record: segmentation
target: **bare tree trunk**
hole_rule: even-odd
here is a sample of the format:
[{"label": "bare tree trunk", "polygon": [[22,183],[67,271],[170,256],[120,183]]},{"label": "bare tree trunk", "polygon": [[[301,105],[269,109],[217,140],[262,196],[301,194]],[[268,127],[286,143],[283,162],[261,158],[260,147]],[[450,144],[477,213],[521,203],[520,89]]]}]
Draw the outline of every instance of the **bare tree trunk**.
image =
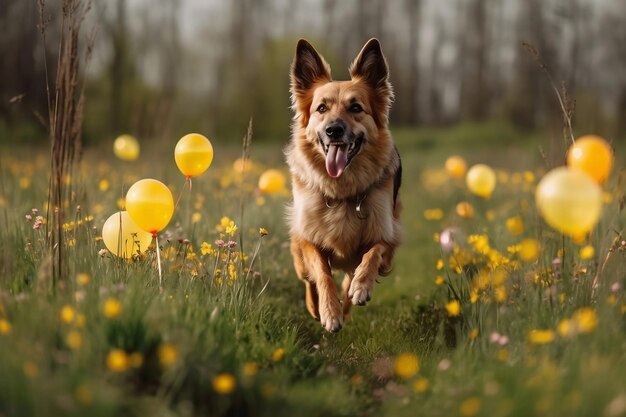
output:
[{"label": "bare tree trunk", "polygon": [[487,76],[488,53],[489,49],[488,40],[487,10],[488,0],[471,0],[467,17],[463,48],[465,52],[465,64],[461,82],[461,88],[460,111],[462,119],[475,121],[485,119],[489,113],[489,107],[490,87],[487,81]]},{"label": "bare tree trunk", "polygon": [[110,69],[111,84],[110,109],[110,127],[113,134],[118,134],[127,127],[123,125],[124,104],[124,91],[126,84],[126,68],[128,64],[128,35],[126,13],[126,0],[117,0],[115,24],[111,25],[110,31],[112,42],[113,52],[113,56]]},{"label": "bare tree trunk", "polygon": [[419,51],[421,20],[421,0],[408,0],[407,5],[407,11],[409,22],[409,39],[408,58],[409,62],[408,69],[409,70],[408,79],[407,91],[409,95],[408,100],[408,115],[407,122],[412,125],[417,125],[420,120],[420,112],[419,108],[420,96],[420,76]]}]

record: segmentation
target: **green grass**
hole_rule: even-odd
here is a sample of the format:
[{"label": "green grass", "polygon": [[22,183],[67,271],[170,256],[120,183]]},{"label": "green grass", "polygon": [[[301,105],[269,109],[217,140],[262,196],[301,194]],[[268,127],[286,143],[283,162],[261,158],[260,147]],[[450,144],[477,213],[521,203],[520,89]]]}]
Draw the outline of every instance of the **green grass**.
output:
[{"label": "green grass", "polygon": [[[0,416],[42,416],[197,415],[234,416],[477,415],[484,416],[555,415],[559,416],[626,415],[626,334],[624,287],[626,280],[624,249],[612,244],[618,233],[624,234],[623,166],[618,165],[604,190],[612,197],[596,230],[581,245],[563,237],[542,224],[534,204],[533,187],[546,167],[545,150],[562,148],[562,140],[551,141],[539,134],[528,136],[496,123],[441,130],[394,129],[404,166],[403,201],[404,244],[398,252],[394,271],[375,287],[373,299],[366,308],[357,307],[339,334],[328,334],[304,311],[303,290],[293,271],[283,213],[289,194],[260,196],[254,186],[264,168],[284,166],[279,145],[252,146],[253,169],[242,184],[231,167],[241,150],[213,140],[216,158],[208,172],[193,180],[193,193],[185,192],[170,224],[159,236],[165,284],[159,289],[154,250],[131,263],[98,254],[104,245],[97,239],[104,220],[118,210],[118,200],[135,180],[151,176],[173,186],[177,198],[184,182],[171,157],[175,143],[155,144],[133,164],[114,160],[110,149],[89,149],[71,184],[77,199],[68,203],[67,258],[69,271],[53,289],[44,229],[34,230],[24,216],[36,208],[44,214],[48,167],[45,154],[29,149],[1,153],[0,167]],[[489,261],[461,240],[472,260],[457,273],[432,235],[452,225],[466,235],[487,235],[490,247],[520,266],[504,265],[506,300],[495,301],[495,286],[488,286],[477,303],[470,302],[472,281]],[[500,181],[492,198],[484,200],[470,194],[461,181],[447,177],[442,164],[450,154],[460,154],[471,164],[484,161],[500,171]],[[238,244],[228,259],[200,253],[201,242],[214,243],[220,236],[215,227],[225,215],[234,220],[239,228],[232,238]],[[524,238],[537,238],[543,245],[537,262],[525,263],[506,250]],[[560,322],[578,315],[583,308],[598,320],[583,331],[565,337],[558,332]],[[403,352],[419,359],[419,372],[404,376],[402,366],[394,370],[394,362]],[[238,275],[229,281],[228,264],[243,244],[247,269],[260,241],[260,247],[250,274],[237,259],[231,272]],[[514,237],[506,227],[506,219],[519,215],[526,225],[522,234]],[[529,340],[531,330],[552,330],[555,339],[542,345]],[[472,204],[476,213],[472,219],[461,218],[454,209],[461,200]],[[449,317],[445,307],[455,293],[460,298],[461,316]],[[125,361],[118,373],[106,359],[114,350],[122,350]],[[554,259],[563,254],[560,275],[541,281]],[[108,299],[121,302],[120,316],[109,317],[103,312]],[[592,259],[581,259],[579,249],[588,243],[596,249]],[[591,282],[607,258],[598,287],[592,297]],[[441,219],[426,220],[424,210],[441,209]],[[524,182],[523,170],[534,173],[536,179]],[[90,276],[88,284],[76,279],[81,272]],[[269,229],[269,235],[259,238],[259,227]],[[202,214],[198,223],[190,222],[194,212]],[[496,342],[495,331],[509,339]],[[221,269],[221,285],[213,270]],[[435,285],[438,274],[447,282]]]}]

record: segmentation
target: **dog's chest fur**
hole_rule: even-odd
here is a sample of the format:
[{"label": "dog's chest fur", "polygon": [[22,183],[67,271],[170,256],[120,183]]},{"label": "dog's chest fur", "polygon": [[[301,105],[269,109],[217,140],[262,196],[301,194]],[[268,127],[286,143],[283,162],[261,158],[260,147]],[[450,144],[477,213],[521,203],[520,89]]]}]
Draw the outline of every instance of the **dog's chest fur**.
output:
[{"label": "dog's chest fur", "polygon": [[[393,213],[393,201],[389,198],[390,194],[383,189],[389,184],[382,184],[378,187],[370,190],[365,194],[344,200],[334,200],[326,198],[320,193],[306,188],[295,179],[293,186],[293,203],[289,210],[291,235],[311,242],[323,249],[329,251],[330,258],[335,267],[341,268],[345,267],[350,268],[363,249],[369,245],[381,241],[393,242],[395,229]],[[357,213],[357,206],[360,200],[361,213]]]}]

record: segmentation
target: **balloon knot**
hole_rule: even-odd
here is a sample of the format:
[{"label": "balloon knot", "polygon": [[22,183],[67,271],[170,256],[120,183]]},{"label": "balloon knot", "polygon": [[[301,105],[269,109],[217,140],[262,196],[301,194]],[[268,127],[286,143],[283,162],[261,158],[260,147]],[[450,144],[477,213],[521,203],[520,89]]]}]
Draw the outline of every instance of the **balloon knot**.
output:
[{"label": "balloon knot", "polygon": [[152,238],[156,238],[157,236],[157,232],[156,230],[151,232],[152,236]]}]

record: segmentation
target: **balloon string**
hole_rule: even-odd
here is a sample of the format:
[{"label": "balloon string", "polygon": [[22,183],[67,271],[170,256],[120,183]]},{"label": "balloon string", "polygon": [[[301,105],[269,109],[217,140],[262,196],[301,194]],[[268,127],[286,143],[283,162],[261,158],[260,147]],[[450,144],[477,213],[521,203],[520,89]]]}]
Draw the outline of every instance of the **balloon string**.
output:
[{"label": "balloon string", "polygon": [[158,265],[159,283],[159,287],[162,288],[162,273],[161,264],[160,251],[158,239],[158,235],[154,232],[153,234],[156,240],[156,244],[157,258]]},{"label": "balloon string", "polygon": [[189,188],[191,193],[191,178],[190,176],[186,176],[185,178],[185,182],[182,187],[178,197],[175,205],[175,209],[177,208],[179,204],[183,194],[185,190],[185,186],[188,184],[189,184]]}]

